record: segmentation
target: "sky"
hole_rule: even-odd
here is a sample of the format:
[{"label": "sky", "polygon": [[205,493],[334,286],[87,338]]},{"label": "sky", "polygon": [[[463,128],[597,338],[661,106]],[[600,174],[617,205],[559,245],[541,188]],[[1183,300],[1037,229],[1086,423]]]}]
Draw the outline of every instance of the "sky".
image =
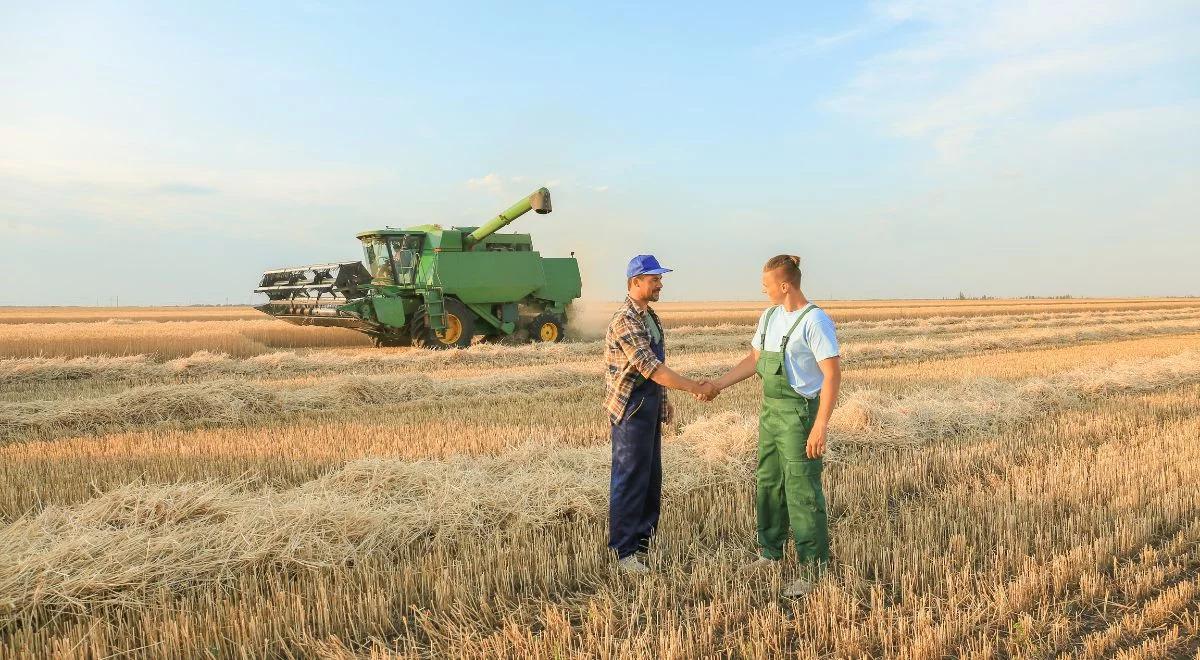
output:
[{"label": "sky", "polygon": [[121,305],[246,303],[266,268],[361,258],[356,231],[409,224],[478,225],[542,184],[553,191],[554,213],[520,218],[512,229],[530,232],[543,256],[577,254],[588,300],[613,300],[624,294],[624,264],[636,253],[654,253],[667,267],[663,300],[759,300],[761,264],[776,253],[801,255],[805,292],[817,298],[1200,295],[1200,5],[1193,1],[942,2],[938,0],[855,3],[647,3],[21,2],[0,0],[0,250],[8,276],[0,305]]}]

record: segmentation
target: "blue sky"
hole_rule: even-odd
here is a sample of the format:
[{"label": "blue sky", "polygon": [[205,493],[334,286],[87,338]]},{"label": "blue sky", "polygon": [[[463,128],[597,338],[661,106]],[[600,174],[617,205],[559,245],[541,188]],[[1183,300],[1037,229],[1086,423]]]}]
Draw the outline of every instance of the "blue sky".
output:
[{"label": "blue sky", "polygon": [[620,297],[624,264],[633,253],[652,252],[672,268],[664,299],[757,299],[760,263],[781,251],[803,256],[807,292],[816,297],[937,297],[958,295],[1194,295],[1200,292],[1200,14],[1195,2],[931,2],[761,4],[709,9],[691,2],[650,7],[613,3],[478,4],[206,3],[3,3],[0,8],[0,247],[13,284],[0,291],[2,304],[167,304],[247,302],[263,268],[360,257],[354,232],[387,224],[477,224],[541,184],[553,189],[555,213],[519,221],[545,255],[577,252],[589,299]]}]

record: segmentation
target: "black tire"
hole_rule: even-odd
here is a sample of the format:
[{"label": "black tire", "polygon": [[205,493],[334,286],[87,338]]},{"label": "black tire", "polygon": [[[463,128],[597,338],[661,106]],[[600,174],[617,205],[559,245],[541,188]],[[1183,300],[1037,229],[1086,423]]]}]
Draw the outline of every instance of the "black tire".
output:
[{"label": "black tire", "polygon": [[534,319],[528,326],[530,340],[536,343],[555,343],[563,341],[566,335],[565,326],[565,319],[560,315],[549,312],[543,312]]},{"label": "black tire", "polygon": [[447,297],[444,300],[444,306],[447,317],[447,330],[440,335],[430,328],[425,305],[419,307],[410,324],[410,333],[413,346],[438,350],[467,347],[471,344],[475,328],[475,317],[465,305],[456,299]]}]

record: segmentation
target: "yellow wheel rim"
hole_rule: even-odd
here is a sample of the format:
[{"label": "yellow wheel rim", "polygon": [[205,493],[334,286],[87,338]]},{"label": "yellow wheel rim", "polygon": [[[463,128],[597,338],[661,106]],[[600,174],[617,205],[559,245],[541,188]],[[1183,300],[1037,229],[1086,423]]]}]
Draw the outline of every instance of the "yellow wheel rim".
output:
[{"label": "yellow wheel rim", "polygon": [[447,314],[446,329],[442,332],[437,334],[438,338],[445,344],[453,344],[458,342],[462,336],[462,323],[460,319],[453,314]]},{"label": "yellow wheel rim", "polygon": [[539,328],[539,335],[542,341],[548,342],[555,341],[558,337],[558,328],[556,324],[552,322],[546,322]]}]

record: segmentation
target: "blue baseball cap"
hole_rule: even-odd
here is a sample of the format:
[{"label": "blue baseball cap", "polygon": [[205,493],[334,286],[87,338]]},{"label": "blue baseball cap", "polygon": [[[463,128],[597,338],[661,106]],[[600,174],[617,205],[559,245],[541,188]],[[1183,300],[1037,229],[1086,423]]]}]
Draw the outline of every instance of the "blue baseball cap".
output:
[{"label": "blue baseball cap", "polygon": [[672,272],[671,269],[664,268],[653,255],[638,255],[631,259],[627,267],[626,274],[627,279],[646,274],[661,274]]}]

